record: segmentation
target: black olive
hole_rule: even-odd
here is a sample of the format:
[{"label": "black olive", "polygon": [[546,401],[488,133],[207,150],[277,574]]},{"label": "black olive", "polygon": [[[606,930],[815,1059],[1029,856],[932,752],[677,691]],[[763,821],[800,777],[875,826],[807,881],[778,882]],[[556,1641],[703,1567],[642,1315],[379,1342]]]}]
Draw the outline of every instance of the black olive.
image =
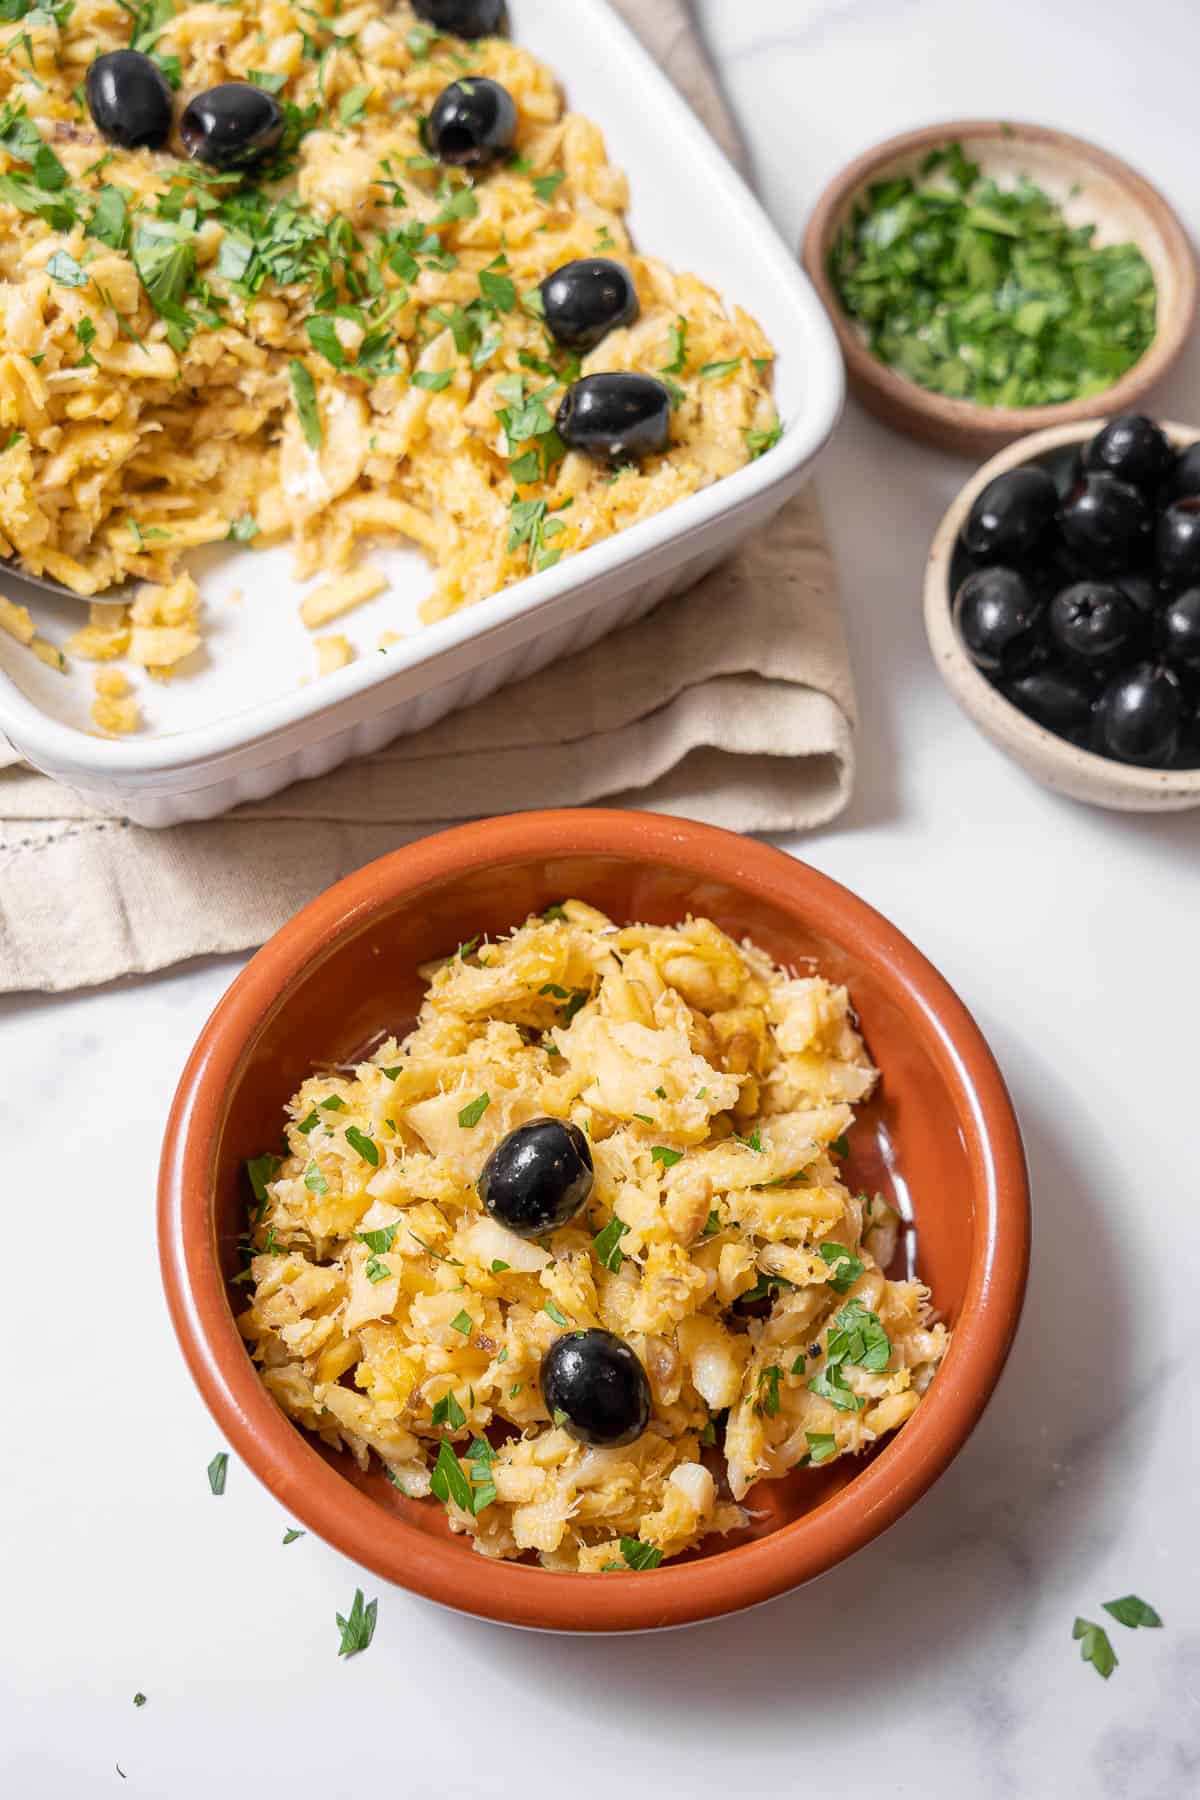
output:
[{"label": "black olive", "polygon": [[1200,675],[1200,588],[1190,588],[1178,595],[1165,610],[1162,620],[1163,646],[1165,656],[1175,666],[1193,675]]},{"label": "black olive", "polygon": [[1132,602],[1144,618],[1148,619],[1157,611],[1161,597],[1149,576],[1138,574],[1122,574],[1113,578],[1115,582]]},{"label": "black olive", "polygon": [[593,1161],[586,1136],[574,1123],[554,1118],[541,1118],[520,1126],[504,1137],[486,1160],[477,1189],[487,1211],[509,1230],[524,1238],[536,1238],[567,1224],[586,1204],[593,1186]]},{"label": "black olive", "polygon": [[624,266],[607,258],[575,260],[557,269],[540,284],[546,327],[557,342],[573,349],[586,350],[596,346],[612,329],[632,324],[639,316],[639,302],[631,275]]},{"label": "black olive", "polygon": [[1097,670],[1115,665],[1122,656],[1129,658],[1143,629],[1141,617],[1132,599],[1116,584],[1085,580],[1065,588],[1052,599],[1048,613],[1050,637],[1070,659],[1086,668]]},{"label": "black olive", "polygon": [[286,118],[276,97],[249,82],[226,82],[195,96],[185,110],[180,123],[180,135],[186,152],[192,158],[222,169],[244,167],[274,150],[282,139]]},{"label": "black olive", "polygon": [[1052,528],[1058,504],[1058,493],[1052,476],[1042,468],[1030,466],[1007,471],[990,482],[975,500],[963,530],[963,541],[971,555],[1009,565],[1021,565],[1038,552]]},{"label": "black olive", "polygon": [[85,83],[88,108],[95,125],[105,139],[126,149],[142,147],[159,148],[165,143],[171,129],[174,107],[172,91],[160,68],[148,56],[126,48],[99,56],[89,67]]},{"label": "black olive", "polygon": [[469,39],[499,34],[504,28],[506,21],[505,0],[412,0],[414,10],[419,17],[435,27],[438,31]]},{"label": "black olive", "polygon": [[553,1419],[578,1440],[591,1445],[614,1447],[631,1443],[644,1432],[651,1414],[651,1390],[644,1367],[626,1341],[601,1328],[563,1332],[543,1356],[540,1379],[543,1400]]},{"label": "black olive", "polygon": [[1123,414],[1113,419],[1087,444],[1082,457],[1083,472],[1107,472],[1136,487],[1152,499],[1171,469],[1174,455],[1164,432],[1151,420],[1138,414]]},{"label": "black olive", "polygon": [[1184,588],[1200,584],[1200,494],[1173,501],[1160,518],[1157,535],[1158,573],[1169,588]]},{"label": "black olive", "polygon": [[568,447],[596,458],[620,464],[659,454],[667,448],[670,436],[671,397],[665,385],[653,377],[635,373],[614,372],[586,376],[567,389],[557,413],[557,430]]},{"label": "black olive", "polygon": [[1061,507],[1060,522],[1065,543],[1097,574],[1106,574],[1135,565],[1144,542],[1150,519],[1144,499],[1137,488],[1107,473],[1087,473],[1076,483]]},{"label": "black olive", "polygon": [[511,149],[515,139],[518,119],[516,105],[507,89],[487,77],[474,76],[454,82],[443,91],[434,104],[428,119],[428,141],[435,155],[445,164],[463,167],[482,167],[495,162]]},{"label": "black olive", "polygon": [[1097,716],[1099,744],[1103,754],[1137,765],[1164,768],[1170,766],[1178,750],[1184,717],[1183,692],[1177,676],[1160,663],[1145,662],[1123,672],[1106,689],[1099,704]]},{"label": "black olive", "polygon": [[975,571],[964,580],[953,599],[953,620],[973,663],[988,674],[1013,674],[1029,663],[1037,646],[1038,629],[1043,609],[1032,587],[1018,572],[999,566]]},{"label": "black olive", "polygon": [[1035,722],[1058,735],[1080,742],[1087,733],[1092,717],[1093,693],[1086,677],[1073,671],[1049,665],[1030,670],[1011,681],[1003,689],[1006,697]]},{"label": "black olive", "polygon": [[1200,441],[1180,451],[1175,459],[1167,484],[1167,491],[1172,499],[1200,493]]}]

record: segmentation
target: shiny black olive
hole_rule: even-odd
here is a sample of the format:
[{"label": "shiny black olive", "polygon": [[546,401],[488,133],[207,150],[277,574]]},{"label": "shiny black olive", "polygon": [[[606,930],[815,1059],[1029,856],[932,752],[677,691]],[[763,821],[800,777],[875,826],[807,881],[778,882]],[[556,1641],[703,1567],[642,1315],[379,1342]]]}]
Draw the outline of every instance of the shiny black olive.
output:
[{"label": "shiny black olive", "polygon": [[543,1117],[516,1128],[499,1143],[488,1158],[479,1179],[478,1192],[487,1211],[509,1230],[524,1238],[536,1238],[568,1223],[586,1204],[593,1186],[593,1161],[587,1138],[573,1122]]},{"label": "shiny black olive", "polygon": [[1178,595],[1164,611],[1162,619],[1163,650],[1166,657],[1172,665],[1193,675],[1200,675],[1200,588],[1190,588]]},{"label": "shiny black olive", "polygon": [[1062,533],[1068,547],[1096,574],[1104,574],[1136,564],[1150,520],[1144,499],[1137,488],[1107,473],[1087,473],[1077,482],[1061,506],[1060,521]]},{"label": "shiny black olive", "polygon": [[1022,565],[1038,552],[1053,527],[1059,497],[1052,477],[1045,469],[1029,466],[1008,471],[992,480],[975,500],[963,530],[963,541],[971,555],[1008,565]]},{"label": "shiny black olive", "polygon": [[1164,768],[1170,766],[1178,750],[1184,717],[1183,693],[1178,677],[1161,663],[1143,662],[1124,672],[1111,683],[1102,696],[1097,713],[1099,745],[1105,755],[1137,765]]},{"label": "shiny black olive", "polygon": [[1037,723],[1056,734],[1080,742],[1086,734],[1091,723],[1093,694],[1087,678],[1073,671],[1049,665],[1027,671],[1004,686],[1003,692],[1018,708]]},{"label": "shiny black olive", "polygon": [[1122,588],[1112,583],[1086,581],[1073,584],[1054,596],[1047,611],[1050,637],[1070,660],[1086,668],[1097,670],[1114,666],[1120,657],[1129,658],[1143,629],[1138,609]]},{"label": "shiny black olive", "polygon": [[1152,420],[1138,414],[1123,414],[1111,420],[1087,445],[1083,453],[1082,466],[1084,472],[1106,472],[1136,487],[1149,497],[1153,498],[1172,467],[1173,453],[1165,434]]},{"label": "shiny black olive", "polygon": [[454,82],[443,91],[434,104],[428,119],[428,141],[433,152],[443,163],[454,166],[478,168],[494,163],[511,149],[515,139],[518,119],[516,105],[506,88],[487,77],[474,76]]},{"label": "shiny black olive", "polygon": [[555,271],[540,284],[546,327],[557,342],[574,349],[586,350],[595,346],[613,329],[633,323],[639,315],[639,302],[631,275],[624,266],[607,258],[574,260]]},{"label": "shiny black olive", "polygon": [[1113,578],[1115,582],[1132,602],[1144,619],[1149,619],[1157,610],[1161,597],[1149,576],[1138,574],[1122,574]]},{"label": "shiny black olive", "polygon": [[1166,509],[1159,521],[1156,544],[1159,574],[1168,587],[1180,589],[1200,584],[1200,494],[1178,499]]},{"label": "shiny black olive", "polygon": [[1043,609],[1031,585],[1016,571],[999,566],[975,571],[962,582],[953,600],[954,623],[975,666],[990,674],[1015,674],[1030,661],[1037,645],[1038,629]]},{"label": "shiny black olive", "polygon": [[506,21],[505,0],[411,0],[417,16],[435,27],[438,31],[470,39],[499,34],[504,28]]},{"label": "shiny black olive", "polygon": [[1172,499],[1200,493],[1200,441],[1180,451],[1176,457],[1167,482],[1167,491]]},{"label": "shiny black olive", "polygon": [[95,125],[105,139],[126,149],[162,147],[170,132],[174,111],[172,91],[160,68],[148,56],[126,48],[99,56],[89,67],[85,81],[88,108]]},{"label": "shiny black olive", "polygon": [[618,464],[637,461],[661,453],[669,446],[671,401],[668,389],[654,377],[633,373],[616,372],[586,376],[567,389],[557,413],[557,429],[567,446],[590,456]]},{"label": "shiny black olive", "polygon": [[651,1390],[644,1367],[630,1346],[622,1339],[604,1329],[569,1331],[557,1337],[542,1359],[540,1379],[543,1400],[553,1420],[585,1444],[614,1447],[631,1443],[645,1431],[651,1413]]},{"label": "shiny black olive", "polygon": [[286,118],[276,97],[249,82],[226,82],[194,96],[182,115],[179,133],[188,156],[221,169],[247,166],[277,148],[283,135]]}]

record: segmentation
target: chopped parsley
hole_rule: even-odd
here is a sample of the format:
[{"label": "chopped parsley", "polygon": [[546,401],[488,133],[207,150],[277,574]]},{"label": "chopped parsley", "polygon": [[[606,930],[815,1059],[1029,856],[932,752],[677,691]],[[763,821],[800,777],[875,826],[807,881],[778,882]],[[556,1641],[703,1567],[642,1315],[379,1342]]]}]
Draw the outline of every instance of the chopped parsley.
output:
[{"label": "chopped parsley", "polygon": [[837,1453],[836,1437],[831,1433],[822,1433],[806,1432],[806,1441],[808,1446],[807,1461],[811,1466],[818,1466],[834,1458]]},{"label": "chopped parsley", "polygon": [[229,540],[241,543],[250,543],[260,532],[260,528],[255,519],[249,514],[245,514],[231,522],[228,533]]},{"label": "chopped parsley", "polygon": [[751,456],[755,460],[764,455],[781,441],[783,430],[782,421],[777,418],[774,425],[767,430],[748,429],[743,432],[743,437]]},{"label": "chopped parsley", "polygon": [[446,1424],[454,1431],[465,1425],[466,1417],[453,1391],[448,1391],[432,1408],[431,1421],[434,1426]]},{"label": "chopped parsley", "polygon": [[311,450],[319,450],[322,440],[322,429],[314,381],[310,372],[298,358],[292,358],[288,364],[293,398],[305,441]]},{"label": "chopped parsley", "polygon": [[215,1454],[207,1467],[207,1475],[211,1492],[215,1496],[221,1496],[225,1493],[228,1462],[228,1452],[222,1451]]},{"label": "chopped parsley", "polygon": [[368,1279],[372,1284],[376,1284],[390,1277],[392,1272],[389,1265],[372,1255],[367,1260],[364,1271]]},{"label": "chopped parsley", "polygon": [[630,1229],[626,1223],[614,1215],[610,1221],[596,1236],[593,1241],[593,1247],[600,1264],[614,1273],[619,1272],[623,1261],[623,1253],[620,1246],[620,1240]]},{"label": "chopped parsley", "polygon": [[1072,1637],[1080,1642],[1081,1661],[1091,1664],[1102,1678],[1107,1680],[1119,1662],[1107,1633],[1103,1627],[1078,1616],[1074,1622]]},{"label": "chopped parsley", "polygon": [[1135,1595],[1129,1595],[1112,1601],[1102,1603],[1104,1610],[1120,1623],[1128,1628],[1161,1628],[1163,1621],[1155,1609]]},{"label": "chopped parsley", "polygon": [[74,257],[64,250],[58,250],[46,262],[46,272],[57,284],[72,288],[82,288],[88,285],[90,277]]},{"label": "chopped parsley", "polygon": [[364,1651],[371,1643],[376,1628],[378,1600],[374,1599],[365,1604],[362,1590],[357,1588],[348,1616],[335,1615],[341,1638],[338,1655],[348,1657]]},{"label": "chopped parsley", "polygon": [[648,1571],[657,1568],[662,1561],[663,1555],[662,1551],[634,1537],[622,1536],[620,1540],[621,1554],[628,1569],[636,1571]]},{"label": "chopped parsley", "polygon": [[829,274],[847,314],[865,329],[873,355],[925,389],[988,406],[1028,407],[1085,398],[1107,389],[1146,352],[1156,332],[1157,297],[1153,272],[1134,242],[1096,244],[1096,224],[1071,225],[1061,204],[1024,176],[1003,188],[952,142],[928,156],[915,176],[900,176],[871,185],[829,254]]},{"label": "chopped parsley", "polygon": [[329,1184],[316,1162],[312,1161],[308,1165],[303,1179],[305,1188],[310,1192],[320,1195],[327,1193]]},{"label": "chopped parsley", "polygon": [[490,1266],[491,1272],[495,1275],[510,1271],[510,1265],[506,1262],[500,1259],[493,1259]]},{"label": "chopped parsley", "polygon": [[662,1145],[656,1145],[651,1148],[651,1158],[665,1169],[669,1169],[682,1160],[683,1153]]},{"label": "chopped parsley", "polygon": [[260,1222],[268,1202],[267,1185],[275,1179],[282,1162],[281,1156],[269,1154],[248,1160],[245,1166],[252,1190],[259,1209],[256,1222]]},{"label": "chopped parsley", "polygon": [[442,1437],[431,1480],[432,1493],[447,1506],[452,1502],[467,1514],[473,1513],[472,1493],[470,1484],[458,1458],[448,1438]]},{"label": "chopped parsley", "polygon": [[534,192],[540,201],[549,204],[553,201],[558,189],[566,179],[565,171],[553,171],[535,178],[530,182]]},{"label": "chopped parsley", "polygon": [[771,1417],[777,1415],[780,1409],[779,1387],[782,1371],[778,1365],[773,1364],[762,1368],[758,1379],[757,1402],[758,1409],[766,1416]]},{"label": "chopped parsley", "polygon": [[699,372],[701,381],[718,381],[726,379],[738,370],[742,364],[742,358],[739,356],[732,359],[717,361],[703,365]]},{"label": "chopped parsley", "polygon": [[824,1242],[818,1246],[818,1253],[832,1267],[826,1283],[839,1293],[845,1294],[863,1273],[865,1265],[854,1256],[850,1250],[836,1243]]},{"label": "chopped parsley", "polygon": [[724,1227],[718,1209],[714,1207],[710,1210],[701,1234],[702,1238],[718,1234]]},{"label": "chopped parsley", "polygon": [[458,1112],[458,1123],[461,1129],[470,1129],[477,1125],[490,1105],[490,1094],[485,1091]]},{"label": "chopped parsley", "polygon": [[474,1321],[469,1313],[463,1308],[450,1323],[450,1328],[469,1338],[474,1330]]},{"label": "chopped parsley", "polygon": [[133,1703],[136,1708],[140,1708],[146,1704],[146,1695],[139,1691],[133,1697]]},{"label": "chopped parsley", "polygon": [[566,1318],[553,1300],[548,1300],[545,1304],[543,1309],[555,1323],[563,1327],[567,1326],[568,1322]]},{"label": "chopped parsley", "polygon": [[660,372],[664,374],[682,374],[685,370],[688,357],[687,343],[688,323],[684,315],[679,315],[669,331],[668,338],[669,359]]},{"label": "chopped parsley", "polygon": [[354,1126],[346,1127],[345,1136],[347,1141],[357,1152],[361,1158],[373,1167],[377,1167],[379,1163],[379,1150],[373,1140]]},{"label": "chopped parsley", "polygon": [[760,1130],[757,1126],[751,1135],[747,1136],[735,1135],[736,1142],[756,1154],[764,1154],[764,1146],[762,1142]]},{"label": "chopped parsley", "polygon": [[281,1543],[285,1546],[289,1545],[306,1535],[306,1531],[304,1529],[289,1527],[285,1532]]}]

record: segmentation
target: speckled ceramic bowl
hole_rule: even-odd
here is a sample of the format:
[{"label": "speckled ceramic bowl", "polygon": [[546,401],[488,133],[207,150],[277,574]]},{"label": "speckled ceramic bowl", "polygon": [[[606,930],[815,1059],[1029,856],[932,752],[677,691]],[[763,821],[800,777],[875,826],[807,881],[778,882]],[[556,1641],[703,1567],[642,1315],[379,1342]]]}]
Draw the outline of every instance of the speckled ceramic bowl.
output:
[{"label": "speckled ceramic bowl", "polygon": [[[1129,811],[1177,811],[1200,806],[1200,769],[1170,771],[1135,767],[1082,749],[1037,724],[1002,695],[972,663],[952,622],[951,607],[956,542],[977,495],[998,475],[1061,448],[1088,441],[1106,421],[1101,417],[1036,432],[1007,447],[983,466],[962,489],[940,523],[931,547],[925,577],[924,612],[927,637],[939,673],[963,712],[997,746],[1043,784],[1074,799],[1110,809]],[[1178,449],[1200,439],[1200,430],[1165,420],[1162,427]]]},{"label": "speckled ceramic bowl", "polygon": [[[826,877],[770,848],[712,828],[647,814],[581,810],[525,814],[472,825],[429,838],[370,865],[311,903],[252,959],[206,1024],[182,1077],[163,1144],[159,1204],[160,1253],[170,1311],[189,1366],[231,1449],[277,1495],[287,1513],[377,1575],[451,1607],[506,1623],[581,1633],[647,1629],[707,1619],[767,1600],[827,1570],[892,1524],[944,1470],[977,1422],[1003,1366],[1021,1310],[1028,1255],[1028,1196],[1021,1137],[1000,1073],[964,1006],[920,953],[876,912]],[[480,932],[499,934],[569,894],[589,900],[619,920],[671,923],[693,911],[754,940],[784,963],[812,956],[826,975],[849,984],[869,1050],[884,1076],[878,1094],[858,1115],[847,1180],[888,1195],[911,1224],[903,1239],[955,1338],[916,1416],[872,1455],[758,1486],[749,1500],[757,1515],[748,1530],[653,1572],[576,1575],[484,1559],[449,1531],[441,1505],[404,1499],[377,1467],[366,1473],[295,1428],[263,1390],[233,1320],[242,1292],[231,1286],[248,1207],[242,1163],[278,1139],[283,1105],[315,1062],[346,1059],[383,1029],[404,1029],[421,1000],[420,964]]]}]

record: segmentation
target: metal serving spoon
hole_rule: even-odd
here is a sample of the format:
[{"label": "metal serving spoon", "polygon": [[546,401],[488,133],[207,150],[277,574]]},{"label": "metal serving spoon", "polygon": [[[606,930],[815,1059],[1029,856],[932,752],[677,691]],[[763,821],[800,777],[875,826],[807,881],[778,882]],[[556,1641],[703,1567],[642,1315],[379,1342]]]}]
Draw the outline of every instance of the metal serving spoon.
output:
[{"label": "metal serving spoon", "polygon": [[91,595],[84,595],[51,578],[30,573],[18,562],[0,557],[0,570],[7,569],[18,579],[51,595],[72,600],[85,605],[95,601],[110,603],[126,603],[132,599],[137,582],[126,582],[115,585]]}]

